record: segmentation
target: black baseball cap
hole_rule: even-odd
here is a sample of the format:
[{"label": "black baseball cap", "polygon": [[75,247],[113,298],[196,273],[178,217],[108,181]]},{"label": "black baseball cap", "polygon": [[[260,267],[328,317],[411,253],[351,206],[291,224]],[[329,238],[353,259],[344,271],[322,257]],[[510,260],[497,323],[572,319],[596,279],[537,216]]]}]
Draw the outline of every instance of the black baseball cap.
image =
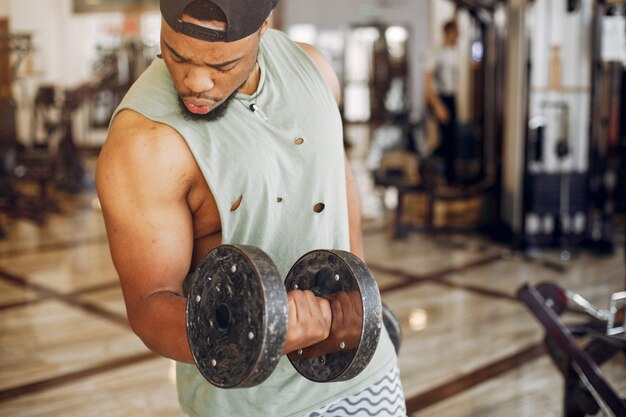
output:
[{"label": "black baseball cap", "polygon": [[224,32],[181,21],[180,17],[187,6],[197,0],[160,0],[161,14],[168,25],[175,31],[202,40],[212,42],[230,42],[242,39],[257,31],[275,7],[279,0],[209,0],[221,9],[226,17],[227,28]]}]

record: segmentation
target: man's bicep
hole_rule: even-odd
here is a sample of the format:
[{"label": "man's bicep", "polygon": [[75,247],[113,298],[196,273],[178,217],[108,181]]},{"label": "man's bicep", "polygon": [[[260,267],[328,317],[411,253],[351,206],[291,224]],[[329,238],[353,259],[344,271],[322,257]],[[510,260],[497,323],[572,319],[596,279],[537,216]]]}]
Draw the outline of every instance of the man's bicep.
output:
[{"label": "man's bicep", "polygon": [[156,199],[149,208],[144,204],[138,204],[121,190],[113,197],[116,201],[107,203],[105,196],[102,205],[113,261],[120,277],[125,297],[130,302],[137,302],[158,292],[163,291],[181,293],[182,281],[190,267],[193,240],[190,213],[181,205]]},{"label": "man's bicep", "polygon": [[191,214],[186,202],[183,184],[179,183],[175,167],[164,165],[162,156],[140,140],[134,145],[121,144],[113,138],[105,146],[99,159],[97,171],[97,187],[102,207],[113,260],[119,275],[130,319],[141,307],[141,302],[152,295],[163,291],[180,293],[183,279],[189,269],[193,242]]}]

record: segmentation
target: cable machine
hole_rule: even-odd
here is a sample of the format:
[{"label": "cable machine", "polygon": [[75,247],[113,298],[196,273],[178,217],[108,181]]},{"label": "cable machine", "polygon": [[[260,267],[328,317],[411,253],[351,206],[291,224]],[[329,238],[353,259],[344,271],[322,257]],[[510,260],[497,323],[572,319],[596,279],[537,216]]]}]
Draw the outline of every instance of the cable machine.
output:
[{"label": "cable machine", "polygon": [[[620,85],[623,63],[614,61],[624,58],[623,32],[613,36],[622,38],[621,50],[614,50],[619,41],[607,39],[607,25],[624,25],[624,7],[591,0],[572,1],[560,0],[536,0],[532,2],[510,2],[508,6],[508,31],[506,97],[507,124],[505,128],[503,154],[503,189],[501,198],[502,220],[511,233],[513,244],[522,249],[551,246],[561,248],[561,258],[565,261],[579,248],[588,247],[599,253],[611,253],[613,247],[610,227],[616,199],[617,169],[619,165],[618,142],[619,109],[622,101]],[[611,53],[607,52],[606,42],[612,42]]]}]

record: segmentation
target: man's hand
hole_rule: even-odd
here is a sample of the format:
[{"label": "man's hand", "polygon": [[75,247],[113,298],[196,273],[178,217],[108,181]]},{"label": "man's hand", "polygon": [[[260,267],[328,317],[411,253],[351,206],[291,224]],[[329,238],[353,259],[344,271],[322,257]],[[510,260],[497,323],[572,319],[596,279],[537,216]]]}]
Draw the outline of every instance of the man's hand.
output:
[{"label": "man's hand", "polygon": [[332,318],[331,309],[329,301],[323,298],[316,297],[312,291],[306,290],[293,290],[288,293],[288,321],[287,334],[284,352],[289,353],[315,344],[326,339],[330,332]]},{"label": "man's hand", "polygon": [[443,124],[447,124],[448,123],[450,119],[448,110],[444,104],[438,103],[438,104],[434,106],[434,108],[435,114],[439,122]]},{"label": "man's hand", "polygon": [[341,349],[356,349],[360,342],[360,338],[362,329],[363,315],[361,295],[359,291],[353,291],[347,292],[343,291],[335,294],[329,297],[331,305],[332,317],[332,322],[330,335],[328,339],[331,345],[339,346],[343,342]]},{"label": "man's hand", "polygon": [[329,336],[322,341],[304,350],[302,358],[311,358],[334,352],[341,350],[352,350],[357,348],[360,342],[362,327],[363,316],[360,292],[356,291],[347,292],[343,291],[327,297],[330,303],[330,307],[332,312],[332,322]]}]

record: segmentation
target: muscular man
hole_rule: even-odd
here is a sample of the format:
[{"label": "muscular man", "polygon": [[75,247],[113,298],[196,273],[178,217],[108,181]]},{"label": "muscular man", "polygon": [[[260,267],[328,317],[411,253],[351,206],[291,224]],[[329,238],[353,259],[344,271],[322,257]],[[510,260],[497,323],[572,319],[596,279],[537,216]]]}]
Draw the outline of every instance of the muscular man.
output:
[{"label": "muscular man", "polygon": [[432,109],[439,125],[440,143],[436,153],[441,155],[445,162],[445,174],[447,183],[452,184],[455,179],[455,168],[457,140],[457,116],[456,95],[458,87],[459,71],[459,57],[456,45],[459,33],[456,21],[450,20],[443,25],[443,45],[429,56],[426,66],[425,79],[425,93],[427,105]]},{"label": "muscular man", "polygon": [[[161,0],[162,23],[161,40],[162,53],[135,83],[115,113],[97,168],[97,186],[103,209],[113,260],[118,271],[131,327],[149,348],[177,362],[177,386],[182,409],[191,416],[264,416],[351,415],[364,408],[378,415],[405,415],[404,402],[393,347],[385,330],[370,365],[354,379],[337,383],[313,383],[299,375],[284,356],[266,382],[248,389],[218,389],[203,379],[193,363],[186,335],[183,281],[208,251],[220,244],[245,244],[259,247],[271,256],[283,277],[299,257],[312,249],[329,248],[348,250],[363,258],[358,200],[342,147],[342,126],[338,110],[339,84],[329,65],[312,46],[294,44],[281,33],[268,28],[268,18],[278,0]],[[285,354],[324,341],[332,331],[332,305],[308,291],[289,291],[289,315]]]}]

